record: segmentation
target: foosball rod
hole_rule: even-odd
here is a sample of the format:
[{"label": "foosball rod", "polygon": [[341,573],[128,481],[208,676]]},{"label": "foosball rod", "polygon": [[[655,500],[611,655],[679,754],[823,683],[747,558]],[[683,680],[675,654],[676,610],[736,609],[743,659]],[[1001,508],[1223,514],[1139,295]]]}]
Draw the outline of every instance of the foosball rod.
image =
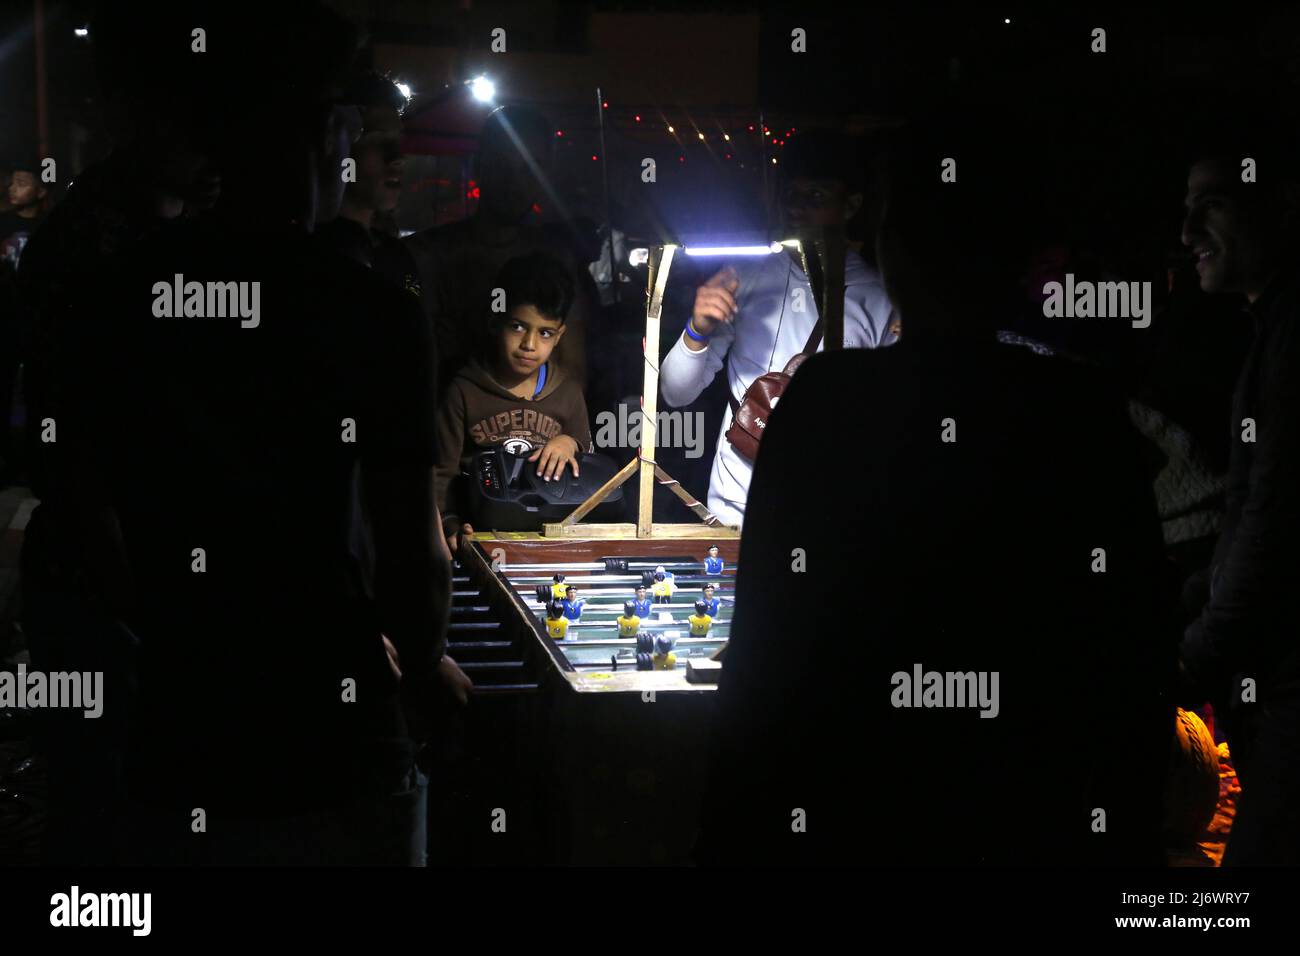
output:
[{"label": "foosball rod", "polygon": [[[582,641],[563,640],[553,641],[557,646],[563,648],[573,647],[579,649],[634,647],[638,642],[634,639],[609,639]],[[678,638],[673,646],[678,648],[711,644],[719,645],[726,642],[726,638],[719,638],[706,637],[702,638]]]},{"label": "foosball rod", "polygon": [[[685,620],[670,622],[642,621],[639,628],[644,631],[681,630],[690,628],[689,622]],[[612,630],[617,626],[615,622],[611,621],[590,622],[586,621],[569,621],[568,630],[593,630],[597,629]],[[732,619],[713,619],[711,628],[730,625]]]},{"label": "foosball rod", "polygon": [[[502,559],[498,566],[499,570],[536,569],[542,571],[604,571],[612,565],[607,562],[514,562]],[[682,569],[698,569],[704,565],[703,559],[695,562],[675,562],[671,564],[653,560],[629,559],[625,562],[621,559],[610,559],[618,561],[620,569],[626,566],[626,570],[653,571],[662,566],[665,570]],[[735,570],[731,568],[724,568],[724,572]]]},{"label": "foosball rod", "polygon": [[[582,587],[581,582],[590,582],[590,585],[628,583],[634,587],[644,582],[640,575],[592,575],[567,579],[562,583]],[[512,575],[508,569],[505,573],[508,582],[514,585],[534,586],[543,584],[550,585],[555,584],[550,577],[535,575]],[[689,583],[701,586],[705,583],[718,583],[723,580],[728,580],[719,576],[694,575],[689,577],[674,577],[673,584],[677,587],[682,587]],[[734,581],[734,577],[729,580]]]}]

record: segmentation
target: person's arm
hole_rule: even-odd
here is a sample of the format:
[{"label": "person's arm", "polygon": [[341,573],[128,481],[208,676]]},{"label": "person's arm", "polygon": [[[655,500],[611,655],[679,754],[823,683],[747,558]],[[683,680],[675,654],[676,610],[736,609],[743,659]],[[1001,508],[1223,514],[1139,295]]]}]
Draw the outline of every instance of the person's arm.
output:
[{"label": "person's arm", "polygon": [[574,438],[579,447],[579,454],[592,452],[592,441],[587,406],[582,390],[575,386],[572,390],[569,406],[564,413],[562,420],[564,425],[565,433]]},{"label": "person's arm", "polygon": [[698,288],[689,327],[694,337],[684,329],[673,347],[663,359],[660,367],[659,380],[661,394],[666,404],[677,407],[689,405],[701,394],[724,364],[726,355],[734,339],[734,321],[738,311],[737,294],[740,282],[733,269],[724,268]]},{"label": "person's arm", "polygon": [[[433,350],[428,340],[429,331],[414,302],[404,294],[392,303],[392,327],[386,324],[374,333],[375,354],[369,356],[376,377],[365,385],[366,413],[358,422],[364,494],[373,525],[375,552],[375,593],[383,633],[392,640],[400,661],[403,687],[417,722],[437,693],[451,600],[451,567],[439,540],[434,483],[435,452]],[[420,736],[424,729],[417,724],[413,729]]]},{"label": "person's arm", "polygon": [[[1294,325],[1280,331],[1265,361],[1275,370],[1269,393],[1263,396],[1255,453],[1239,521],[1212,587],[1212,596],[1199,618],[1186,629],[1181,649],[1183,663],[1198,686],[1208,690],[1257,658],[1266,640],[1295,640],[1295,583],[1300,572],[1300,384],[1300,337]],[[1241,422],[1232,423],[1240,441]]]}]

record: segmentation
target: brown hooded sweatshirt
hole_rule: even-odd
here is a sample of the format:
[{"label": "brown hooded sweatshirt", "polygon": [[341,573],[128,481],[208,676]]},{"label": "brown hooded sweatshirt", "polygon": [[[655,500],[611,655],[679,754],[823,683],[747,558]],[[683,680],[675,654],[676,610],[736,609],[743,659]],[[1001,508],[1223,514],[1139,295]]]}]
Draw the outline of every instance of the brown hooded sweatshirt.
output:
[{"label": "brown hooded sweatshirt", "polygon": [[591,439],[585,399],[579,385],[555,362],[548,362],[546,380],[540,392],[531,400],[516,396],[494,379],[489,371],[477,362],[472,362],[452,380],[437,419],[438,459],[436,488],[438,505],[446,519],[463,513],[464,502],[448,501],[449,489],[456,475],[467,469],[474,453],[498,445],[505,445],[507,450],[519,454],[529,454],[562,433],[577,441],[580,453],[591,451]]}]

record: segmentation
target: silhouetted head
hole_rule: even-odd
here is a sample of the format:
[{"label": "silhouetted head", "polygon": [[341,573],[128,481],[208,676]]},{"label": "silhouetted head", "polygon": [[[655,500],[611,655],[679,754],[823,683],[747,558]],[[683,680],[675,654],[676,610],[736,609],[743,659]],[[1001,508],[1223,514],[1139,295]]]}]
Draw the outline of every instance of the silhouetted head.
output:
[{"label": "silhouetted head", "polygon": [[343,99],[360,109],[361,131],[350,153],[356,162],[356,181],[347,184],[344,199],[345,209],[360,212],[390,212],[396,208],[400,197],[403,167],[401,114],[407,99],[392,81],[373,71],[356,74],[348,84]]},{"label": "silhouetted head", "polygon": [[812,130],[791,136],[781,155],[782,182],[781,205],[784,224],[791,233],[811,227],[843,225],[855,216],[863,202],[863,164],[857,142],[838,132],[829,130]]},{"label": "silhouetted head", "polygon": [[952,121],[917,126],[896,137],[885,167],[884,204],[877,240],[877,260],[891,300],[908,332],[905,342],[911,347],[947,343],[962,339],[991,339],[994,327],[1014,301],[1032,235],[1029,224],[1039,188],[1033,166],[1025,158],[1036,153],[1018,144],[1014,130],[974,119],[969,124]]},{"label": "silhouetted head", "polygon": [[104,17],[93,29],[101,81],[116,112],[118,130],[131,145],[132,155],[150,163],[148,175],[183,193],[211,191],[211,182],[219,173],[221,197],[219,204],[253,229],[292,222],[306,228],[336,215],[344,185],[340,167],[361,127],[359,111],[344,101],[344,82],[357,51],[358,31],[318,0],[284,0],[274,3],[239,0],[197,0],[176,7],[106,3]]},{"label": "silhouetted head", "polygon": [[1293,140],[1280,122],[1262,121],[1213,130],[1191,149],[1181,239],[1191,252],[1202,290],[1245,294],[1251,301],[1260,294],[1270,277],[1282,268],[1295,263],[1300,240],[1300,172]]}]

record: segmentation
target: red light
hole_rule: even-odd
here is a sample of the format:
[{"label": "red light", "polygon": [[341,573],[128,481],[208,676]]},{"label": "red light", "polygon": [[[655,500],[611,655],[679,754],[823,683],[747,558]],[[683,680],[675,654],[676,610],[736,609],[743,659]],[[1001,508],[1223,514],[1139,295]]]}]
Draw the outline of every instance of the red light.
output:
[{"label": "red light", "polygon": [[606,101],[602,103],[602,107],[606,109],[607,109],[609,105],[607,101]]},{"label": "red light", "polygon": [[748,131],[754,131],[754,127],[753,125],[749,125],[748,127]]},{"label": "red light", "polygon": [[562,137],[563,135],[563,131],[561,130],[557,130],[556,132],[556,136],[558,137]]},{"label": "red light", "polygon": [[538,203],[534,203],[531,209],[532,212],[536,214],[542,214],[542,209]]},{"label": "red light", "polygon": [[593,154],[591,158],[593,162],[599,161],[597,155]]},{"label": "red light", "polygon": [[636,114],[634,118],[636,122],[640,122],[641,120],[641,116]]},{"label": "red light", "polygon": [[732,155],[731,154],[727,154],[726,153],[725,158],[729,160],[732,159]]},{"label": "red light", "polygon": [[679,163],[683,163],[686,161],[684,156],[679,156]]}]

